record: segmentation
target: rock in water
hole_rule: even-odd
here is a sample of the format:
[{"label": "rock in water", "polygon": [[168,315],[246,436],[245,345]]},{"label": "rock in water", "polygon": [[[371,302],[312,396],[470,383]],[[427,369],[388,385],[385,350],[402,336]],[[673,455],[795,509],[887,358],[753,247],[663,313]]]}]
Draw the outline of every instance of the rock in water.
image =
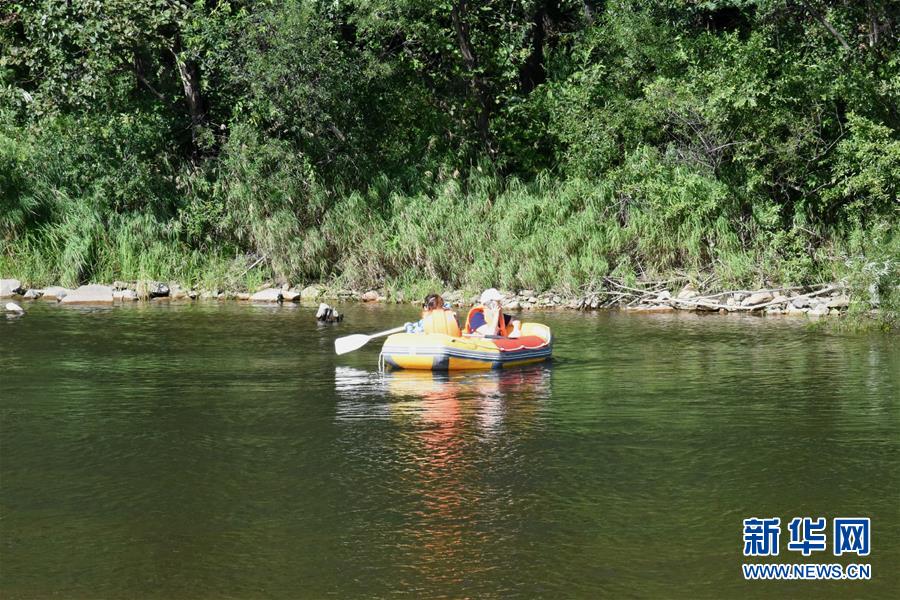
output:
[{"label": "rock in water", "polygon": [[43,290],[33,289],[29,289],[23,296],[24,299],[28,299],[33,300],[41,298],[43,295]]},{"label": "rock in water", "polygon": [[332,307],[325,303],[321,303],[317,311],[316,316],[317,320],[321,322],[333,323],[334,322],[339,322],[343,320],[343,316]]},{"label": "rock in water", "polygon": [[288,302],[296,302],[300,300],[301,296],[300,292],[295,291],[291,290],[282,291],[282,297],[283,301]]},{"label": "rock in water", "polygon": [[249,299],[252,302],[280,302],[282,299],[282,290],[277,288],[268,288],[252,294]]},{"label": "rock in water", "polygon": [[10,302],[5,304],[5,310],[8,312],[20,314],[24,313],[24,309],[16,303]]},{"label": "rock in water", "polygon": [[378,301],[379,295],[377,291],[371,290],[361,295],[361,300],[364,302],[371,302]]},{"label": "rock in water", "polygon": [[17,294],[21,291],[21,281],[14,279],[0,279],[0,298],[11,297]]},{"label": "rock in water", "polygon": [[113,291],[110,286],[96,285],[86,285],[78,288],[67,294],[60,302],[64,304],[108,304],[113,302]]}]

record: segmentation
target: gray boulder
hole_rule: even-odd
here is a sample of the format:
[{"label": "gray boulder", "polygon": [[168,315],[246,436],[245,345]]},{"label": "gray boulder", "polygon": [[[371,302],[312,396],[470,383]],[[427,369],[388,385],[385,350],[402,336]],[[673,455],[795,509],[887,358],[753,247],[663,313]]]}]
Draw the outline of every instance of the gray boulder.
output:
[{"label": "gray boulder", "polygon": [[807,308],[811,306],[811,299],[806,296],[797,296],[799,297],[792,298],[790,302],[791,305],[796,308],[799,309]]},{"label": "gray boulder", "polygon": [[282,298],[282,290],[278,288],[268,288],[252,294],[249,299],[252,302],[279,302]]},{"label": "gray boulder", "polygon": [[68,294],[72,291],[64,287],[56,286],[49,286],[43,290],[43,294],[42,299],[47,300],[51,300],[58,301],[63,299]]},{"label": "gray boulder", "polygon": [[120,301],[137,301],[139,297],[136,291],[128,289],[121,289],[113,291],[113,299]]},{"label": "gray boulder", "polygon": [[747,297],[741,301],[741,306],[756,306],[773,300],[774,296],[769,292],[757,292]]},{"label": "gray boulder", "polygon": [[812,307],[807,313],[810,316],[817,317],[824,316],[829,314],[829,309],[826,303],[819,303]]},{"label": "gray boulder", "polygon": [[21,291],[21,281],[14,279],[0,279],[0,298],[12,297]]},{"label": "gray boulder", "polygon": [[827,307],[830,309],[841,309],[849,307],[850,302],[849,297],[842,295],[830,299],[827,303]]},{"label": "gray boulder", "polygon": [[687,300],[698,296],[699,294],[695,288],[691,284],[687,284],[677,295],[677,299]]},{"label": "gray boulder", "polygon": [[301,299],[308,300],[313,300],[319,298],[324,292],[324,287],[317,285],[310,285],[303,288],[300,293]]},{"label": "gray boulder", "polygon": [[110,286],[96,285],[85,285],[78,288],[67,294],[61,301],[64,304],[109,304],[113,302],[113,290]]},{"label": "gray boulder", "polygon": [[23,296],[24,299],[28,299],[33,300],[43,297],[43,290],[35,289],[29,289]]},{"label": "gray boulder", "polygon": [[168,285],[164,283],[155,281],[138,281],[135,287],[138,296],[144,298],[151,298],[168,297],[170,293],[170,289]]},{"label": "gray boulder", "polygon": [[187,292],[178,284],[172,284],[170,287],[169,297],[175,300],[181,300],[187,298],[188,296]]}]

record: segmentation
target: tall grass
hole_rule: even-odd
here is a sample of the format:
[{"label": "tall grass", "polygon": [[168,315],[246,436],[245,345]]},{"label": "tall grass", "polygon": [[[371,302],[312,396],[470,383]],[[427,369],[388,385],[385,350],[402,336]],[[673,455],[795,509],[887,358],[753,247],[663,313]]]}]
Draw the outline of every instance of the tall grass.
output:
[{"label": "tall grass", "polygon": [[[381,287],[413,296],[448,287],[472,290],[489,286],[574,293],[599,286],[608,275],[631,279],[667,279],[674,273],[713,282],[718,287],[805,283],[844,278],[861,289],[875,288],[886,307],[895,305],[899,241],[888,216],[858,224],[842,237],[800,221],[787,229],[778,217],[778,207],[759,198],[741,199],[714,175],[644,146],[629,154],[621,165],[593,178],[585,174],[562,180],[546,172],[529,182],[475,168],[467,178],[450,169],[425,174],[415,190],[403,190],[386,177],[376,178],[368,189],[342,192],[319,183],[306,158],[286,143],[264,139],[252,129],[234,128],[219,158],[198,166],[173,166],[163,158],[136,157],[127,142],[108,149],[109,138],[92,138],[65,121],[53,128],[14,137],[0,130],[0,182],[4,187],[4,213],[0,219],[0,273],[33,285],[143,279],[175,281],[205,289],[252,289],[265,283],[326,281],[353,288]],[[128,121],[113,125],[115,139],[150,134]],[[83,146],[74,157],[64,149],[74,139]],[[90,169],[82,169],[86,156],[94,157]]]}]

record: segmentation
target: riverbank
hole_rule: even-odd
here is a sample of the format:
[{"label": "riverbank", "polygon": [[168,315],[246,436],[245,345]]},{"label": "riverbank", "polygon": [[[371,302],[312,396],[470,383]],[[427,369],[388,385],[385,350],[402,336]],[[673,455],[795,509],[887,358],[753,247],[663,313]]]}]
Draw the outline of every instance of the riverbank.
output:
[{"label": "riverbank", "polygon": [[[821,317],[844,315],[854,305],[866,312],[876,310],[870,301],[854,300],[846,287],[841,283],[731,290],[709,290],[692,283],[676,280],[625,283],[607,277],[603,284],[589,291],[577,294],[531,290],[503,291],[505,309],[511,311],[526,311],[536,309],[593,310],[616,309],[642,313],[660,313],[680,311]],[[72,288],[57,286],[31,288],[14,279],[4,279],[0,284],[0,297],[11,297],[32,301],[51,301],[66,304],[109,304],[148,301],[226,301],[266,303],[325,302],[403,303],[420,304],[422,299],[397,292],[375,289],[361,291],[317,284],[302,287],[285,284],[279,287],[265,286],[256,290],[200,290],[186,287],[174,282],[140,281],[117,281],[110,284],[93,284]],[[463,308],[476,304],[478,295],[461,290],[442,291],[445,300],[455,307]]]}]

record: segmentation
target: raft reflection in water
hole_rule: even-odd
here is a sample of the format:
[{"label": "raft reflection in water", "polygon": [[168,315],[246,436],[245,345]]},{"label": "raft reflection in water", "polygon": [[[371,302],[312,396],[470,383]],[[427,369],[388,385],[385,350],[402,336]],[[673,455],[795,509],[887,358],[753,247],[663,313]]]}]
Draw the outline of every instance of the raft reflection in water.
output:
[{"label": "raft reflection in water", "polygon": [[[389,514],[378,512],[369,514],[363,526],[388,542],[383,551],[395,561],[406,566],[402,589],[468,587],[475,581],[493,581],[486,569],[515,572],[514,558],[509,555],[510,537],[515,536],[534,498],[515,487],[529,467],[523,451],[538,436],[544,408],[550,396],[551,369],[541,366],[520,369],[456,374],[410,371],[376,374],[341,368],[334,375],[340,400],[336,419],[354,443],[347,446],[354,449],[377,428],[382,444],[368,446],[367,461],[378,461],[378,472],[389,476],[377,484],[396,495]],[[354,485],[365,486],[365,476]],[[514,586],[513,582],[493,582],[502,585]],[[468,589],[475,596],[479,589]]]},{"label": "raft reflection in water", "polygon": [[522,413],[532,415],[539,411],[542,403],[549,398],[551,369],[543,364],[506,370],[484,371],[457,373],[406,370],[381,372],[372,372],[340,366],[335,371],[335,389],[340,400],[337,407],[337,420],[372,419],[402,419],[408,417],[426,421],[447,421],[442,415],[458,414],[458,418],[474,417],[487,423],[498,421],[507,412],[514,419]]}]

